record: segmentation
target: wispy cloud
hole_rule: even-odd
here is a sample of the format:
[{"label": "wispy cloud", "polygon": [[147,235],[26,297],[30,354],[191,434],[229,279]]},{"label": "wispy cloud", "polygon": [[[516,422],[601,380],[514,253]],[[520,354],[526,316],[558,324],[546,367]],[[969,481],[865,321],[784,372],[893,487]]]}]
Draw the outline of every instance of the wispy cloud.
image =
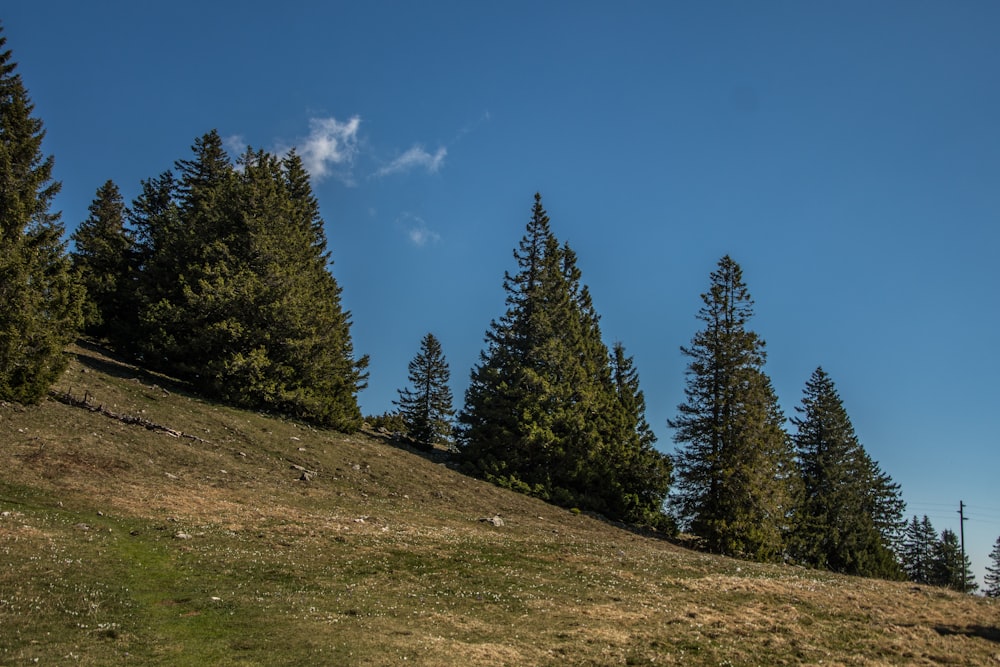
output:
[{"label": "wispy cloud", "polygon": [[361,121],[360,116],[353,116],[346,122],[341,122],[334,118],[313,118],[309,120],[310,133],[297,147],[306,169],[315,181],[335,173],[350,185],[353,181],[349,170],[358,152],[358,133]]},{"label": "wispy cloud", "polygon": [[230,155],[234,157],[238,157],[244,153],[247,147],[247,143],[243,135],[239,134],[234,134],[223,138],[223,145]]},{"label": "wispy cloud", "polygon": [[418,247],[422,247],[430,243],[438,243],[441,239],[441,235],[430,229],[423,218],[407,212],[405,212],[397,218],[396,223],[404,229],[408,238],[412,244]]},{"label": "wispy cloud", "polygon": [[375,172],[376,177],[382,177],[390,174],[404,172],[419,168],[425,169],[431,173],[437,173],[443,164],[448,151],[445,147],[441,147],[433,154],[429,153],[420,145],[415,145]]}]

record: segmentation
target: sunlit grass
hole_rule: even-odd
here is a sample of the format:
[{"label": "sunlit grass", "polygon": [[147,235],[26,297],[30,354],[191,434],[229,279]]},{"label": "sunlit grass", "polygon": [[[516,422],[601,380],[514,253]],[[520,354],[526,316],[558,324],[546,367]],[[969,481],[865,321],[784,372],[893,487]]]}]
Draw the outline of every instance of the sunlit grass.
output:
[{"label": "sunlit grass", "polygon": [[[460,476],[443,465],[366,434],[347,436],[194,400],[169,382],[83,350],[59,386],[200,437],[180,440],[50,401],[36,408],[0,407],[0,563],[0,664],[357,665],[442,665],[840,664],[844,665],[997,664],[999,612],[993,603],[936,589],[844,577],[803,569],[752,564],[693,552]],[[318,472],[313,481],[301,482],[295,464]],[[505,519],[502,527],[478,520],[498,514]]]}]

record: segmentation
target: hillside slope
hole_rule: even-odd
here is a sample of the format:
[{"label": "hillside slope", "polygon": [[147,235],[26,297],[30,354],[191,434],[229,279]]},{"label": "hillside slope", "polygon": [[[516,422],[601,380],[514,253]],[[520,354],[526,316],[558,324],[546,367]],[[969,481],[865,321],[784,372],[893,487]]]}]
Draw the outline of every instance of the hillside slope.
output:
[{"label": "hillside slope", "polygon": [[0,664],[263,664],[398,665],[842,664],[847,665],[1000,664],[1000,608],[991,601],[910,585],[843,577],[798,568],[766,566],[699,554],[464,477],[429,458],[365,433],[347,436],[194,399],[169,380],[110,359],[97,348],[75,347],[76,358],[55,389],[65,403],[52,399],[35,408],[0,407]]}]

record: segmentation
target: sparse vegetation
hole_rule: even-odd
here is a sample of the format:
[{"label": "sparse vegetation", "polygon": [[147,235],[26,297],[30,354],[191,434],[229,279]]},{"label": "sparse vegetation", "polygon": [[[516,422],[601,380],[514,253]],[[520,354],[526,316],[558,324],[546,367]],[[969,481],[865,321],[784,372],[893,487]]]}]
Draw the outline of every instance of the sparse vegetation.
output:
[{"label": "sparse vegetation", "polygon": [[[0,664],[67,663],[86,665],[147,664],[557,665],[719,664],[994,665],[1000,650],[996,602],[937,588],[840,576],[821,571],[744,562],[690,551],[655,536],[636,534],[584,513],[575,513],[466,477],[371,432],[347,435],[193,399],[181,384],[109,358],[96,348],[76,347],[76,357],[54,388],[90,397],[118,414],[133,414],[202,439],[176,438],[52,400],[30,408],[0,406],[0,629]],[[315,472],[312,481],[301,481],[300,468]]]}]

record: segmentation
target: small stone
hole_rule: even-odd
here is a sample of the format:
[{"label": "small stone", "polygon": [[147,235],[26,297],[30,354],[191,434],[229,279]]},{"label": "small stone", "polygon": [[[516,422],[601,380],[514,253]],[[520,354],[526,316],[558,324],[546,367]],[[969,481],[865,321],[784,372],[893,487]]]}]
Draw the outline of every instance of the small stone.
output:
[{"label": "small stone", "polygon": [[182,531],[179,531],[173,535],[175,539],[184,540],[191,539],[191,535],[187,533]]}]

